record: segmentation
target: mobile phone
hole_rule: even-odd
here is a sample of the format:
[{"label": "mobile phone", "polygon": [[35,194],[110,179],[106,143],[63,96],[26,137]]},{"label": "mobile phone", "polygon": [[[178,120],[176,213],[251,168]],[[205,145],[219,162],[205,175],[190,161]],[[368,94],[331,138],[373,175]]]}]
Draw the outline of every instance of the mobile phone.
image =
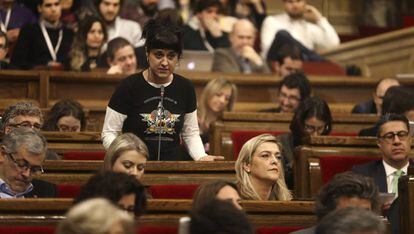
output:
[{"label": "mobile phone", "polygon": [[181,217],[179,220],[179,227],[178,234],[189,234],[190,222],[191,221],[190,217]]},{"label": "mobile phone", "polygon": [[414,136],[414,121],[410,121],[409,123],[410,131],[410,136]]}]

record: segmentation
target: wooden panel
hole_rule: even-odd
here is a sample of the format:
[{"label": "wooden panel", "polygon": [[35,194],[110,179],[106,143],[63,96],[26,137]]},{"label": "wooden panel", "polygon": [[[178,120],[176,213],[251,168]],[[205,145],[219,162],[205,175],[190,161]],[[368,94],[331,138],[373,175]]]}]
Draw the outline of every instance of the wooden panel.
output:
[{"label": "wooden panel", "polygon": [[398,185],[399,193],[398,191],[399,201],[399,216],[401,217],[400,224],[400,233],[414,233],[414,199],[413,201],[414,193],[414,167],[410,166],[408,172],[408,176],[404,176],[400,178]]},{"label": "wooden panel", "polygon": [[40,84],[39,75],[37,72],[29,71],[3,71],[3,69],[0,73],[0,108],[4,109],[6,107],[17,102],[26,101],[35,102],[38,106],[40,103]]}]

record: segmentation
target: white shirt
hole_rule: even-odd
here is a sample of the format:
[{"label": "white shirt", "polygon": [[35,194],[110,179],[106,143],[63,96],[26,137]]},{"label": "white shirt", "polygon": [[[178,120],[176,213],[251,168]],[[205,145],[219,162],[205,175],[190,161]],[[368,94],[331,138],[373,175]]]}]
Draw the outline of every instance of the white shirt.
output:
[{"label": "white shirt", "polygon": [[[131,20],[123,19],[118,16],[115,20],[114,24],[110,26],[107,26],[108,40],[108,42],[113,39],[117,37],[122,37],[128,40],[134,47],[138,47],[143,45],[145,40],[141,40],[142,30],[139,24]],[[105,49],[106,51],[106,46]]]},{"label": "white shirt", "polygon": [[[384,165],[387,181],[387,189],[388,193],[392,193],[393,186],[393,182],[395,175],[394,173],[399,169],[393,167],[383,160],[383,167]],[[401,169],[404,173],[401,175],[407,175],[407,172],[409,164],[407,161],[407,164],[402,168]]]},{"label": "white shirt", "polygon": [[287,13],[277,15],[267,16],[264,20],[261,31],[261,40],[262,56],[265,58],[278,30],[285,30],[291,34],[291,36],[308,48],[312,50],[316,49],[317,50],[329,49],[339,45],[340,41],[338,36],[335,30],[329,22],[323,17],[315,24],[309,22],[303,19],[292,20]]}]

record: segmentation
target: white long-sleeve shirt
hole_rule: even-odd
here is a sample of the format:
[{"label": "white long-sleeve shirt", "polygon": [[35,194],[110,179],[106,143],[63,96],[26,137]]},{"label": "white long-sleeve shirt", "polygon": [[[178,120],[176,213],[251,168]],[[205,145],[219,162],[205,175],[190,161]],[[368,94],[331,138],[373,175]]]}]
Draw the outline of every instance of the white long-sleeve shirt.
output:
[{"label": "white long-sleeve shirt", "polygon": [[261,41],[262,55],[265,59],[276,34],[280,30],[285,30],[291,34],[293,38],[294,38],[310,50],[318,50],[329,49],[339,45],[340,41],[338,36],[335,30],[329,22],[323,17],[315,24],[309,22],[303,19],[292,19],[287,13],[271,16],[267,16],[263,23],[261,31]]}]

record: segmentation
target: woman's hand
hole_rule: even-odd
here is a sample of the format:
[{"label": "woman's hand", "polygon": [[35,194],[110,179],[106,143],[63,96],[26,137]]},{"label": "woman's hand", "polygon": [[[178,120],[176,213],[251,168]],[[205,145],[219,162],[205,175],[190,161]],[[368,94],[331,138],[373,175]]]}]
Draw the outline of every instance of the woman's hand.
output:
[{"label": "woman's hand", "polygon": [[217,161],[226,159],[222,156],[218,156],[209,155],[202,157],[199,159],[197,160],[200,161]]}]

